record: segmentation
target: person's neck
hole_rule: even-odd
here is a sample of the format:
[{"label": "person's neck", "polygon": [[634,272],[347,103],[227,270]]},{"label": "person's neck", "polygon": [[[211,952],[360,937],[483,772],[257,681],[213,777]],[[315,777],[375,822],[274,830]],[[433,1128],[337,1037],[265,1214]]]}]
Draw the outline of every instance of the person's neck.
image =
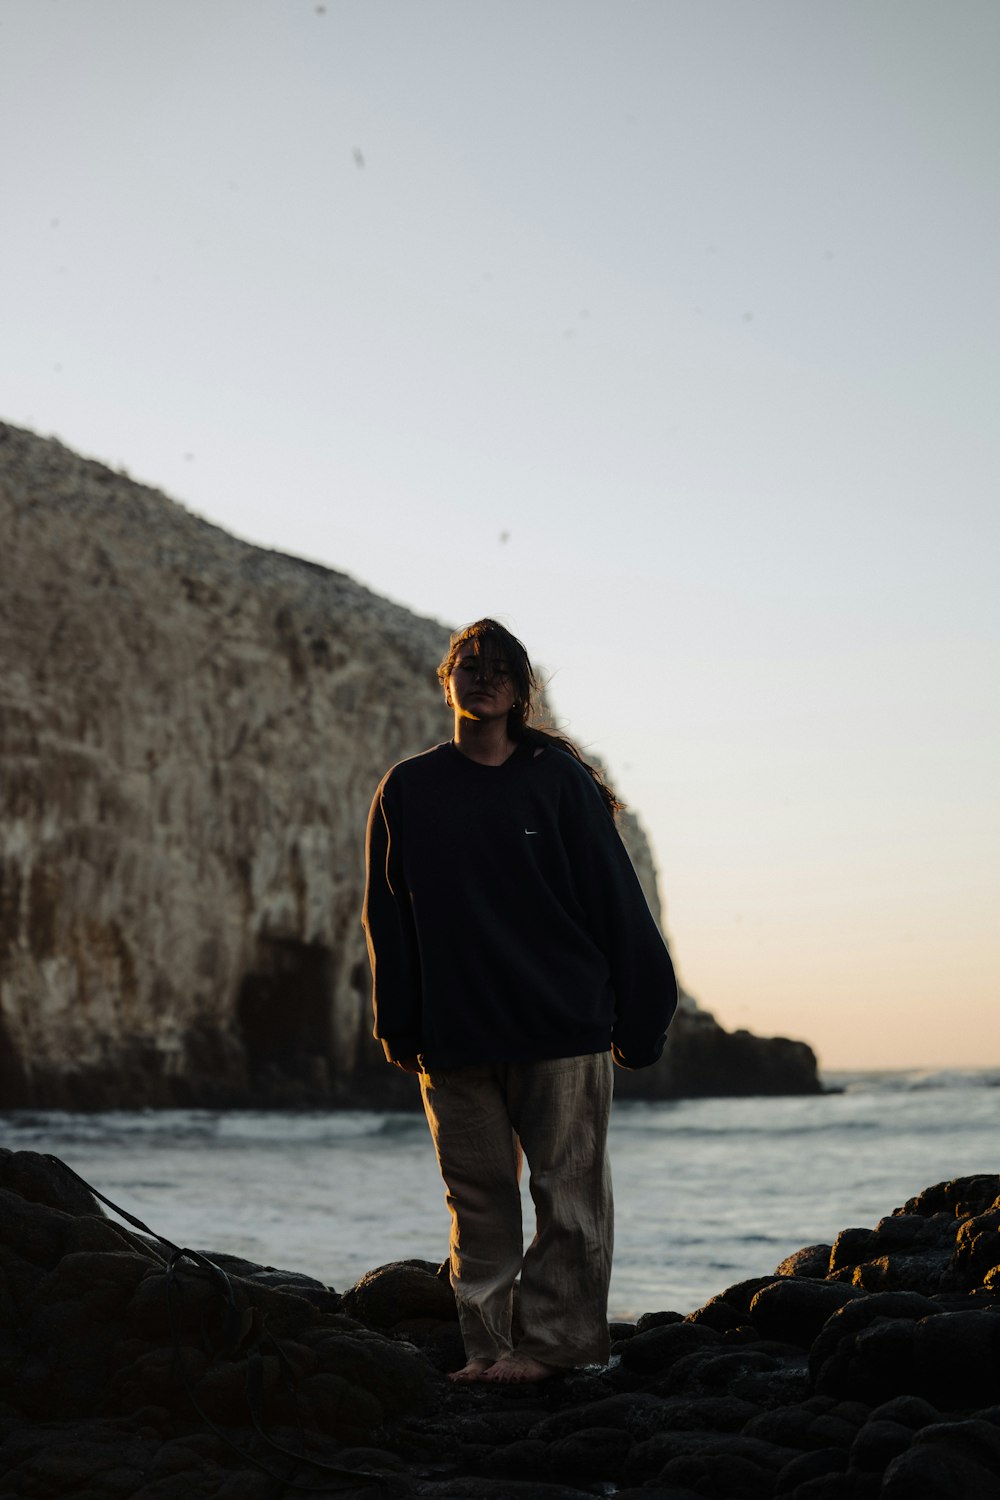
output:
[{"label": "person's neck", "polygon": [[454,742],[459,751],[468,758],[484,765],[499,766],[509,759],[517,744],[508,736],[506,719],[479,721],[456,716],[454,735]]}]

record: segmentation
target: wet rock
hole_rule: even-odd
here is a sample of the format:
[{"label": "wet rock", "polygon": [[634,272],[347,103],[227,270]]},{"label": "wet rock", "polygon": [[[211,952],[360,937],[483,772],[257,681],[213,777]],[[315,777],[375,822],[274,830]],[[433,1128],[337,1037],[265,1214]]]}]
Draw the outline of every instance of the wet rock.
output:
[{"label": "wet rock", "polygon": [[842,1336],[833,1352],[822,1360],[813,1349],[817,1362],[816,1389],[832,1394],[856,1393],[876,1403],[901,1393],[923,1397],[943,1410],[988,1405],[1000,1399],[1000,1313],[988,1307],[966,1312],[940,1312],[918,1318],[903,1316],[873,1316]]},{"label": "wet rock", "polygon": [[[2,1221],[4,1337],[0,1353],[0,1398],[8,1412],[20,1414],[37,1430],[53,1422],[80,1423],[90,1433],[98,1421],[133,1421],[139,1430],[205,1420],[252,1435],[257,1422],[310,1426],[320,1438],[362,1442],[388,1421],[428,1403],[440,1380],[416,1350],[387,1340],[276,1285],[255,1285],[251,1278],[230,1277],[208,1264],[181,1262],[169,1272],[144,1243],[130,1244],[128,1235],[93,1215],[72,1214],[8,1191]],[[41,1463],[55,1486],[60,1473],[96,1463],[85,1442],[75,1450],[57,1444]],[[107,1496],[140,1492],[130,1468],[119,1465],[100,1479]],[[82,1241],[102,1248],[74,1249]],[[18,1496],[37,1492],[23,1484]]]},{"label": "wet rock", "polygon": [[455,1301],[447,1275],[447,1268],[427,1261],[406,1260],[386,1264],[367,1273],[342,1296],[342,1311],[373,1328],[387,1330],[409,1324],[418,1319],[432,1319],[444,1322],[457,1321]]},{"label": "wet rock", "polygon": [[669,1483],[698,1485],[705,1459],[711,1464],[720,1459],[744,1465],[770,1475],[772,1487],[776,1475],[792,1455],[773,1444],[740,1434],[715,1433],[677,1430],[664,1432],[634,1446],[625,1465],[625,1477],[631,1483],[659,1478]]},{"label": "wet rock", "polygon": [[884,1253],[902,1251],[913,1254],[922,1250],[951,1249],[955,1238],[955,1216],[942,1211],[926,1215],[898,1212],[880,1220],[874,1231],[874,1239],[879,1249]]},{"label": "wet rock", "polygon": [[[75,1213],[5,1190],[9,1216],[0,1220],[0,1431],[5,1463],[0,1500],[71,1493],[83,1500],[283,1500],[247,1458],[257,1424],[290,1449],[306,1437],[311,1453],[345,1469],[343,1494],[382,1500],[533,1500],[579,1500],[608,1488],[636,1500],[876,1500],[989,1500],[1000,1473],[1000,1297],[985,1284],[980,1236],[995,1234],[993,1179],[934,1188],[871,1230],[838,1237],[838,1266],[823,1277],[802,1273],[819,1255],[792,1258],[798,1273],[754,1278],[731,1286],[686,1319],[673,1312],[652,1313],[620,1331],[613,1367],[575,1371],[528,1387],[452,1386],[439,1377],[444,1339],[458,1340],[451,1289],[438,1266],[410,1261],[377,1268],[341,1298],[312,1278],[223,1256],[215,1266],[192,1256],[168,1272],[156,1247],[76,1203]],[[910,1259],[916,1289],[866,1292],[858,1270]],[[967,1286],[936,1287],[935,1267],[961,1244]],[[321,1471],[287,1459],[289,1481],[308,1487]],[[235,1445],[198,1428],[208,1420]]]},{"label": "wet rock", "polygon": [[457,1322],[446,1324],[436,1321],[422,1326],[417,1319],[408,1326],[405,1336],[419,1347],[427,1360],[441,1373],[451,1372],[460,1368],[465,1362],[465,1349]]},{"label": "wet rock", "polygon": [[57,1264],[68,1244],[72,1220],[69,1214],[42,1205],[29,1203],[15,1193],[0,1189],[0,1247],[6,1246],[17,1253],[19,1259],[36,1268],[50,1268]]},{"label": "wet rock", "polygon": [[491,1457],[491,1468],[494,1473],[514,1479],[536,1478],[549,1475],[549,1445],[539,1438],[525,1438],[503,1445]]},{"label": "wet rock", "polygon": [[672,1322],[640,1331],[623,1346],[621,1354],[622,1365],[627,1371],[645,1375],[662,1373],[676,1361],[693,1351],[719,1346],[722,1337],[713,1329],[687,1322]]},{"label": "wet rock", "polygon": [[829,1265],[830,1273],[852,1268],[867,1260],[873,1253],[877,1253],[874,1230],[863,1228],[849,1228],[840,1232],[832,1247]]},{"label": "wet rock", "polygon": [[831,1252],[830,1265],[833,1278],[867,1292],[899,1291],[910,1290],[927,1294],[962,1284],[961,1277],[956,1277],[956,1221],[953,1215],[938,1209],[931,1211],[932,1201],[928,1200],[926,1214],[900,1210],[879,1222],[874,1230],[852,1229],[841,1232]]},{"label": "wet rock", "polygon": [[937,1423],[940,1419],[940,1415],[936,1408],[921,1398],[910,1395],[902,1395],[890,1399],[872,1410],[870,1420],[894,1422],[914,1430]]},{"label": "wet rock", "polygon": [[344,1399],[337,1383],[341,1382],[351,1390],[369,1394],[382,1408],[385,1420],[395,1418],[408,1410],[423,1409],[440,1385],[439,1377],[411,1345],[381,1338],[364,1329],[352,1329],[320,1323],[303,1327],[299,1334],[300,1341],[318,1354],[320,1373],[305,1384],[307,1392],[315,1389],[316,1399],[326,1415],[324,1430],[337,1434],[336,1410]]},{"label": "wet rock", "polygon": [[901,1423],[873,1417],[858,1433],[850,1449],[849,1463],[852,1470],[881,1474],[890,1461],[908,1448],[913,1437],[913,1429]]},{"label": "wet rock", "polygon": [[745,1429],[748,1422],[759,1413],[760,1408],[753,1402],[730,1396],[707,1397],[677,1398],[666,1403],[660,1403],[660,1415],[657,1426],[660,1431],[681,1430],[686,1431],[737,1432]]},{"label": "wet rock", "polygon": [[777,1497],[792,1495],[797,1497],[817,1492],[819,1487],[808,1482],[819,1480],[838,1479],[847,1472],[848,1455],[842,1448],[828,1447],[803,1452],[790,1459],[779,1472],[774,1492]]},{"label": "wet rock", "polygon": [[591,1484],[594,1480],[617,1481],[623,1473],[626,1461],[635,1441],[632,1435],[622,1427],[587,1427],[589,1428],[553,1442],[549,1447],[547,1457],[548,1471],[562,1481],[574,1481]]},{"label": "wet rock", "polygon": [[685,1321],[684,1315],[672,1310],[664,1310],[642,1314],[635,1323],[635,1331],[644,1332],[652,1328]]},{"label": "wet rock", "polygon": [[[463,1441],[494,1447],[503,1446],[538,1433],[539,1415],[537,1409],[510,1409],[506,1406],[499,1409],[491,1408],[477,1409],[466,1414],[457,1409],[450,1424],[453,1431],[459,1434]],[[546,1440],[572,1430],[576,1427],[568,1427],[561,1431],[550,1431],[543,1435]],[[574,1416],[578,1410],[574,1407],[569,1410]]]},{"label": "wet rock", "polygon": [[772,1355],[751,1347],[719,1351],[711,1348],[698,1351],[678,1362],[665,1379],[659,1379],[656,1389],[663,1394],[685,1394],[711,1396],[737,1394],[737,1390],[751,1374],[772,1373],[779,1368],[779,1360]]},{"label": "wet rock", "polygon": [[97,1500],[100,1495],[110,1500],[132,1500],[151,1479],[158,1444],[111,1422],[95,1422],[84,1432],[65,1424],[28,1427],[4,1433],[0,1495],[5,1500],[23,1500],[29,1496],[75,1495]]},{"label": "wet rock", "polygon": [[609,1320],[609,1336],[613,1345],[633,1337],[638,1327],[635,1322],[627,1321]]},{"label": "wet rock", "polygon": [[784,1259],[776,1268],[775,1275],[789,1277],[803,1276],[813,1279],[824,1277],[830,1268],[832,1246],[824,1243],[804,1247]]},{"label": "wet rock", "polygon": [[697,1492],[685,1486],[657,1484],[654,1488],[625,1486],[614,1491],[615,1500],[654,1500],[691,1500],[702,1500]]},{"label": "wet rock", "polygon": [[711,1449],[670,1459],[660,1471],[659,1480],[669,1483],[686,1483],[698,1489],[699,1493],[735,1500],[766,1500],[774,1493],[780,1472],[787,1462],[789,1455],[781,1450],[768,1446],[761,1449],[750,1440],[734,1437]]},{"label": "wet rock", "polygon": [[809,1355],[810,1371],[818,1390],[824,1373],[833,1362],[844,1344],[869,1325],[880,1319],[914,1320],[940,1314],[941,1310],[930,1298],[911,1292],[890,1292],[852,1299],[831,1315],[814,1339]]},{"label": "wet rock", "polygon": [[709,1300],[706,1307],[722,1302],[743,1314],[748,1314],[754,1298],[760,1291],[774,1282],[775,1275],[750,1278],[731,1285],[723,1292]]},{"label": "wet rock", "polygon": [[613,1395],[602,1400],[562,1410],[536,1423],[532,1431],[532,1436],[547,1442],[559,1440],[591,1427],[599,1427],[626,1431],[636,1438],[644,1438],[659,1430],[663,1425],[664,1414],[669,1410],[661,1399],[649,1394],[631,1393]]},{"label": "wet rock", "polygon": [[705,1305],[688,1316],[686,1321],[704,1326],[726,1334],[746,1327],[746,1314],[731,1305],[722,1298],[713,1298]]},{"label": "wet rock", "polygon": [[903,1291],[911,1290],[929,1293],[952,1283],[953,1252],[946,1250],[939,1252],[924,1252],[911,1255],[901,1254],[880,1256],[853,1268],[849,1281],[849,1285],[866,1292]]},{"label": "wet rock", "polygon": [[987,1212],[965,1219],[960,1225],[955,1239],[954,1266],[957,1283],[965,1288],[983,1284],[984,1280],[1000,1267],[1000,1208],[992,1207]]},{"label": "wet rock", "polygon": [[942,1410],[953,1410],[963,1407],[982,1407],[1000,1401],[1000,1309],[990,1306],[964,1312],[946,1312],[933,1319],[921,1320],[916,1326],[914,1340],[915,1367],[913,1384],[901,1388],[925,1397]]},{"label": "wet rock", "polygon": [[755,1294],[750,1304],[749,1321],[763,1338],[787,1341],[802,1348],[808,1348],[830,1316],[851,1301],[862,1295],[859,1289],[838,1283],[801,1278],[789,1279],[768,1284]]},{"label": "wet rock", "polygon": [[71,1215],[103,1216],[103,1210],[85,1183],[81,1182],[59,1159],[39,1153],[24,1151],[15,1152],[0,1147],[0,1187],[31,1203],[38,1203]]},{"label": "wet rock", "polygon": [[205,1257],[228,1274],[250,1280],[257,1286],[272,1288],[292,1294],[304,1299],[322,1310],[334,1312],[340,1309],[342,1298],[337,1292],[318,1279],[301,1272],[295,1272],[269,1266],[260,1266],[233,1255],[208,1250]]},{"label": "wet rock", "polygon": [[786,1403],[805,1399],[810,1392],[811,1388],[805,1355],[780,1361],[776,1369],[750,1371],[740,1376],[730,1387],[732,1395],[759,1405],[774,1407]]},{"label": "wet rock", "polygon": [[943,1213],[956,1220],[978,1215],[995,1206],[1000,1194],[1000,1174],[975,1174],[941,1182],[927,1188],[904,1204],[897,1214],[912,1214],[927,1217]]},{"label": "wet rock", "polygon": [[427,1500],[593,1500],[593,1491],[580,1489],[575,1486],[538,1479],[497,1478],[472,1474],[466,1476],[416,1485],[415,1494]]},{"label": "wet rock", "polygon": [[342,1296],[313,1278],[272,1268],[265,1268],[254,1273],[250,1278],[255,1285],[276,1290],[287,1295],[294,1295],[321,1311],[338,1312],[342,1307]]},{"label": "wet rock", "polygon": [[800,1404],[777,1408],[754,1417],[743,1428],[745,1434],[792,1449],[815,1451],[831,1448],[847,1453],[861,1425],[868,1419],[869,1409],[862,1404],[853,1402],[838,1402],[825,1397],[811,1397]]},{"label": "wet rock", "polygon": [[995,1424],[975,1419],[930,1426],[915,1434],[909,1447],[887,1465],[879,1494],[881,1500],[973,1500],[1000,1500],[1000,1430]]}]

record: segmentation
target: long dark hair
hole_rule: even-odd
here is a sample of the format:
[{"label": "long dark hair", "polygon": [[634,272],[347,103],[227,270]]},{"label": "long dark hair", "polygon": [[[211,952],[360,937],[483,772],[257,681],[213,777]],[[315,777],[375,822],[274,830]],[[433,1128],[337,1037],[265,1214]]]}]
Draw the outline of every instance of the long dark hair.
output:
[{"label": "long dark hair", "polygon": [[507,729],[510,740],[558,748],[569,754],[583,766],[593,779],[609,812],[613,816],[625,807],[599,768],[587,761],[571,740],[549,728],[543,728],[535,722],[542,688],[523,644],[505,627],[491,618],[482,618],[452,634],[448,651],[437,670],[438,678],[445,690],[462,647],[471,641],[486,678],[503,676],[509,680],[515,692],[514,702],[508,714]]}]

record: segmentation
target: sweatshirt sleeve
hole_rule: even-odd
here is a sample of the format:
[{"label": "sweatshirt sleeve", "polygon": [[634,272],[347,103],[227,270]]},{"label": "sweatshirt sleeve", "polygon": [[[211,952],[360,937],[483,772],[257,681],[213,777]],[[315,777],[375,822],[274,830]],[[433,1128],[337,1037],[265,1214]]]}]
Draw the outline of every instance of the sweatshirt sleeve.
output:
[{"label": "sweatshirt sleeve", "polygon": [[662,1053],[668,1027],[677,1006],[677,984],[672,962],[612,817],[587,772],[573,764],[561,817],[563,837],[571,859],[577,891],[595,939],[608,961],[615,998],[612,1050],[615,1062],[632,1070],[654,1064]]},{"label": "sweatshirt sleeve", "polygon": [[397,813],[394,817],[392,792],[386,778],[377,790],[369,815],[366,846],[366,886],[362,922],[365,930],[373,983],[374,1036],[381,1041],[389,1061],[415,1057],[421,1050],[422,1003],[418,947],[414,922],[400,856]]}]

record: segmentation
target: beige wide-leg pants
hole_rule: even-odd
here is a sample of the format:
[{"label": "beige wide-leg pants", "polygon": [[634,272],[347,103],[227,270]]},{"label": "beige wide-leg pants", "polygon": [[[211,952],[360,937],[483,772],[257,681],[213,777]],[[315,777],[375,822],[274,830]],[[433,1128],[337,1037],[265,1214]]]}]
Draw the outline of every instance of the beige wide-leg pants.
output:
[{"label": "beige wide-leg pants", "polygon": [[[452,1215],[450,1270],[467,1357],[497,1359],[511,1350],[512,1288],[520,1272],[519,1318],[523,1332],[517,1346],[520,1353],[560,1368],[608,1361],[607,1301],[613,1244],[613,1206],[606,1140],[613,1085],[613,1067],[610,1052],[578,1057],[458,1068],[421,1074],[422,1095]],[[522,1147],[530,1170],[529,1186],[536,1213],[536,1233],[526,1252],[523,1248],[519,1179]]]}]

